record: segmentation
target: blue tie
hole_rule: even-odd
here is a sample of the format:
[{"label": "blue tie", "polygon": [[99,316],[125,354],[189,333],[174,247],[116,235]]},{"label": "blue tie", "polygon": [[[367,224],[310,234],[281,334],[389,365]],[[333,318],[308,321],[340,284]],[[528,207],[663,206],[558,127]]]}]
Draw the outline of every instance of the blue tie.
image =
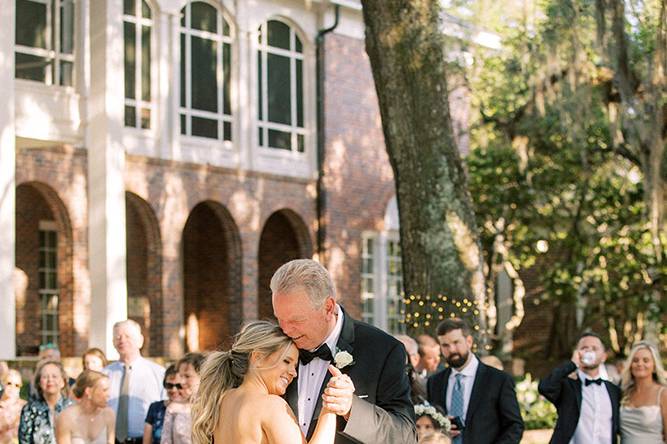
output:
[{"label": "blue tie", "polygon": [[[456,380],[452,391],[451,406],[449,414],[455,417],[460,417],[463,421],[464,413],[464,406],[463,395],[464,387],[462,383],[463,375],[459,373],[454,376]],[[462,433],[453,439],[453,444],[462,444],[463,440],[462,437]]]}]

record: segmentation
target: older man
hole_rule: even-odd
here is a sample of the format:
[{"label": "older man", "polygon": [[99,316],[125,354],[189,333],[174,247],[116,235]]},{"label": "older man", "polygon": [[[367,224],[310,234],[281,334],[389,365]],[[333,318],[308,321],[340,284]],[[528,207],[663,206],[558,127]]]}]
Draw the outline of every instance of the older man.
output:
[{"label": "older man", "polygon": [[[323,406],[339,415],[336,443],[399,444],[416,443],[413,407],[410,400],[410,385],[405,369],[407,358],[404,347],[399,341],[378,329],[353,319],[337,304],[332,280],[327,270],[315,261],[303,259],[289,262],[278,269],[271,280],[272,298],[274,313],[283,331],[291,337],[300,350],[298,377],[287,389],[286,397],[297,418],[300,428],[308,438],[312,435],[320,412]],[[326,367],[333,361],[347,377],[337,379],[339,383],[332,384]]]},{"label": "older man", "polygon": [[138,444],[142,442],[144,423],[149,405],[153,402],[163,399],[163,388],[164,368],[142,357],[140,352],[144,339],[139,324],[131,320],[125,320],[115,324],[113,328],[113,343],[120,356],[119,361],[113,363],[106,367],[104,371],[110,377],[110,393],[109,406],[116,412],[116,428],[115,433],[116,443]]}]

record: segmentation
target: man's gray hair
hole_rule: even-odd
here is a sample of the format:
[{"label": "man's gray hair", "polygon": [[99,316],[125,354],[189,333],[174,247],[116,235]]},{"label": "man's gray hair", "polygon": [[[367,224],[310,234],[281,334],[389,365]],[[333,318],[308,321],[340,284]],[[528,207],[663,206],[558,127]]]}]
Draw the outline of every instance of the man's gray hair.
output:
[{"label": "man's gray hair", "polygon": [[314,306],[319,307],[323,304],[328,297],[336,298],[334,285],[329,273],[322,265],[315,261],[310,259],[297,259],[283,264],[274,274],[269,285],[273,294],[278,294],[291,292],[297,290],[304,290],[311,300]]},{"label": "man's gray hair", "polygon": [[115,323],[113,326],[113,330],[114,332],[118,329],[122,327],[129,327],[129,329],[134,331],[137,339],[142,339],[142,332],[140,324],[135,321],[131,319],[127,319]]},{"label": "man's gray hair", "polygon": [[416,340],[411,337],[407,335],[402,334],[399,334],[394,337],[399,340],[404,345],[408,355],[411,356],[418,354],[418,345]]}]

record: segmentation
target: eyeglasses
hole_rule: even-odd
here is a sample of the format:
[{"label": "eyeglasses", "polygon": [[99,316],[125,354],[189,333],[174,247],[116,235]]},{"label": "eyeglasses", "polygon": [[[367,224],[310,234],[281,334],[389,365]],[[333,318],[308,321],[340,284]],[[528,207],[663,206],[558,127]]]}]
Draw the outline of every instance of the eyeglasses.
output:
[{"label": "eyeglasses", "polygon": [[164,386],[167,390],[174,389],[174,388],[179,390],[182,389],[182,384],[178,383],[165,383]]}]

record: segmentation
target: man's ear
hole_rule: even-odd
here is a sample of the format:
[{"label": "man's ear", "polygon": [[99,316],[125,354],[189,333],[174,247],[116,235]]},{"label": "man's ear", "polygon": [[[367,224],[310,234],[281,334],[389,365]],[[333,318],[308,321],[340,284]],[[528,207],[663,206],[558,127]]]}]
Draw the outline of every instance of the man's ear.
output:
[{"label": "man's ear", "polygon": [[471,349],[472,349],[474,341],[472,335],[468,335],[467,337],[466,335],[466,342],[470,350]]},{"label": "man's ear", "polygon": [[327,314],[331,314],[334,315],[335,313],[336,302],[334,298],[330,296],[325,301],[325,306]]}]

